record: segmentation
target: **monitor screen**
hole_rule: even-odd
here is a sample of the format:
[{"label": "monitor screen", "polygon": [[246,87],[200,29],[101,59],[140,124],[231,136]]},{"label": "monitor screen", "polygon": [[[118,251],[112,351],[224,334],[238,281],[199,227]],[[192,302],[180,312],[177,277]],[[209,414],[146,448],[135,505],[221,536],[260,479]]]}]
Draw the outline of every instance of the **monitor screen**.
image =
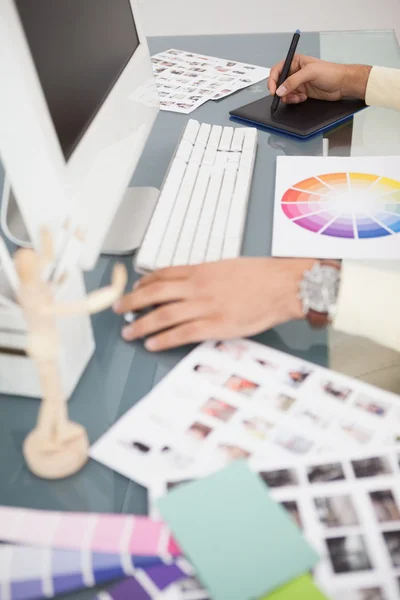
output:
[{"label": "monitor screen", "polygon": [[135,51],[139,45],[139,41],[129,0],[15,0],[16,5],[54,125],[65,159],[69,158]]}]

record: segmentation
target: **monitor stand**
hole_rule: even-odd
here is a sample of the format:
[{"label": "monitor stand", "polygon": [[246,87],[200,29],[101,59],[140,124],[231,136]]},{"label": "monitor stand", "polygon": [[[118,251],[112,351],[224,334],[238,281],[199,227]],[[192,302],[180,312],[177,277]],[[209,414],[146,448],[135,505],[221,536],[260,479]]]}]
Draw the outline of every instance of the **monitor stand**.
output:
[{"label": "monitor stand", "polygon": [[[159,190],[151,187],[131,187],[127,190],[114,218],[103,246],[102,253],[110,255],[129,255],[139,247],[159,196]],[[4,184],[1,208],[1,226],[4,233],[10,241],[19,246],[31,247],[31,242],[16,200],[7,178]]]}]

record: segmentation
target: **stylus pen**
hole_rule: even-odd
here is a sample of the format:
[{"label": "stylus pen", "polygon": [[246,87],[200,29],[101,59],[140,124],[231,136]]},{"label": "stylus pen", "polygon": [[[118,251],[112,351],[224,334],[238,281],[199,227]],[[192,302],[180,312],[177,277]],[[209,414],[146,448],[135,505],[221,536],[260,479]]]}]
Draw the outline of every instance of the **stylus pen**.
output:
[{"label": "stylus pen", "polygon": [[[293,36],[292,40],[285,62],[280,76],[278,81],[277,88],[287,79],[295,53],[297,48],[298,42],[300,38],[300,31],[296,30],[295,34]],[[279,105],[280,97],[275,94],[271,106],[271,114],[273,115],[276,111]]]}]

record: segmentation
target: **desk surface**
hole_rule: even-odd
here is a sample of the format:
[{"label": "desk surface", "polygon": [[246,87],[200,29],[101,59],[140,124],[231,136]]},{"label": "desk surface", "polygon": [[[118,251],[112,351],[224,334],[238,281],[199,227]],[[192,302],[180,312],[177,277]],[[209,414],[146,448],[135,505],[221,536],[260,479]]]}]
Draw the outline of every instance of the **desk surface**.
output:
[{"label": "desk surface", "polygon": [[[137,513],[146,512],[146,491],[136,484],[92,461],[77,475],[65,481],[49,482],[38,480],[26,468],[21,453],[22,440],[33,427],[37,416],[38,401],[21,398],[0,397],[0,504],[52,509]],[[69,404],[71,418],[83,424],[93,442],[146,393],[188,352],[189,348],[153,355],[146,352],[141,343],[127,344],[120,339],[121,322],[110,310],[93,318],[97,350]],[[270,254],[275,170],[276,155],[322,155],[322,135],[302,143],[260,131],[258,152],[246,226],[243,252],[247,255],[261,256]],[[132,182],[136,185],[160,186],[171,157],[187,119],[191,117],[208,123],[229,124],[229,110],[261,97],[266,94],[266,83],[262,82],[218,102],[208,102],[188,116],[164,112],[160,113]],[[400,68],[400,53],[395,34],[390,31],[349,32],[303,33],[298,51],[333,61],[368,63]],[[152,54],[173,47],[261,65],[271,66],[286,54],[291,34],[257,34],[154,38],[149,40]],[[329,134],[331,153],[338,155],[386,154],[399,153],[400,116],[392,112],[369,108],[347,125]],[[257,341],[324,365],[328,364],[326,333],[311,331],[305,323],[289,323],[257,337]],[[88,290],[108,283],[113,260],[102,257],[93,272],[87,274]],[[0,191],[3,183],[3,173],[0,164]],[[130,267],[132,259],[126,259],[126,264]],[[83,593],[75,596],[81,598],[87,597]]]}]

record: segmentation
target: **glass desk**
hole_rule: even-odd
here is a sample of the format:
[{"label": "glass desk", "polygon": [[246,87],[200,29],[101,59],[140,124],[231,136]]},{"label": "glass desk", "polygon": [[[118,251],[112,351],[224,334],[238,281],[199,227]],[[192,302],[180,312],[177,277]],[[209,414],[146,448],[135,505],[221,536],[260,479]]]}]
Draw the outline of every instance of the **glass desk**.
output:
[{"label": "glass desk", "polygon": [[[23,439],[35,424],[39,401],[16,397],[0,397],[0,504],[75,511],[96,511],[134,513],[146,513],[146,491],[138,485],[92,461],[77,475],[64,481],[50,482],[37,479],[26,469],[21,452]],[[108,310],[93,318],[97,350],[69,404],[71,418],[84,424],[92,443],[162,378],[191,348],[185,348],[155,355],[146,352],[141,343],[127,344],[120,338],[121,320]],[[264,256],[270,253],[275,169],[276,155],[322,155],[322,135],[305,142],[295,141],[260,131],[258,153],[248,214],[243,251],[245,255]],[[160,186],[171,157],[186,121],[191,117],[208,123],[229,124],[229,110],[262,97],[266,92],[266,84],[262,82],[218,102],[208,102],[190,116],[165,112],[160,114],[132,182],[136,185]],[[149,43],[152,54],[173,47],[258,64],[271,66],[285,56],[292,34],[256,34],[150,38]],[[400,68],[400,53],[395,34],[391,31],[303,33],[298,51],[332,61],[360,62]],[[344,126],[327,134],[330,141],[330,153],[338,155],[391,154],[400,152],[400,116],[392,111],[369,108]],[[258,336],[257,340],[276,348],[324,365],[328,364],[327,333],[313,331],[303,322],[287,324]],[[87,286],[90,290],[109,282],[113,260],[102,256],[94,271],[87,274]],[[89,598],[94,591],[76,593],[75,598]],[[131,284],[135,277],[131,269],[131,258],[124,258],[131,271]],[[0,166],[0,191],[4,175]]]}]

